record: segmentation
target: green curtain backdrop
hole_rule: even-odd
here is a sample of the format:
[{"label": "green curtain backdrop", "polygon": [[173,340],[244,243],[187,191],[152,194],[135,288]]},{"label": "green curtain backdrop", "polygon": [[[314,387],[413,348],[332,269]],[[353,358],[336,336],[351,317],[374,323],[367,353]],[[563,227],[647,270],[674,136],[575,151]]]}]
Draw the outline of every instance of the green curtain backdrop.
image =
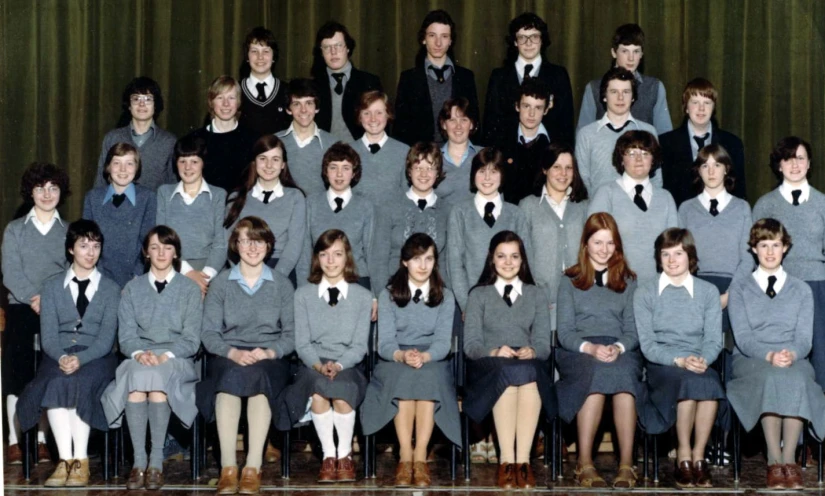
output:
[{"label": "green curtain backdrop", "polygon": [[308,75],[315,30],[330,18],[346,24],[358,43],[352,58],[356,66],[377,74],[393,97],[400,71],[412,65],[417,48],[416,33],[424,14],[435,7],[448,10],[458,25],[454,47],[458,62],[474,70],[482,104],[490,71],[502,62],[505,52],[504,38],[509,19],[524,11],[535,11],[549,23],[552,42],[546,58],[569,69],[578,111],[584,85],[608,69],[611,33],[620,23],[638,22],[646,32],[645,72],[663,79],[674,124],[681,123],[680,96],[685,83],[694,76],[708,77],[721,92],[716,117],[724,128],[741,136],[745,144],[751,202],[776,184],[767,166],[769,150],[779,138],[796,133],[813,143],[813,184],[823,190],[825,177],[820,165],[825,163],[825,2],[818,0],[612,0],[498,1],[328,0],[1,0],[0,5],[0,138],[0,224],[6,225],[19,203],[17,190],[22,169],[33,160],[52,161],[69,168],[74,192],[61,213],[70,220],[80,216],[83,194],[91,187],[104,132],[114,127],[120,113],[120,91],[134,75],[148,75],[160,82],[167,103],[158,123],[179,136],[198,126],[206,111],[205,92],[212,79],[221,74],[237,75],[242,59],[241,46],[246,31],[257,25],[269,26],[276,34],[282,54],[275,73],[285,79]]}]

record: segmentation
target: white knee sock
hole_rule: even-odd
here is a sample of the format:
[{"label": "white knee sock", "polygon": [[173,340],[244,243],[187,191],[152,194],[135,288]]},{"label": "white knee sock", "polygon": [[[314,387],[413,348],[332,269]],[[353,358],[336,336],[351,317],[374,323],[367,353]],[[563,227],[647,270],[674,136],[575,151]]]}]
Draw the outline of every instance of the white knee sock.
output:
[{"label": "white knee sock", "polygon": [[68,409],[62,408],[52,408],[47,410],[47,417],[52,426],[52,430],[57,447],[60,460],[68,460],[72,459],[72,435],[71,416]]},{"label": "white knee sock", "polygon": [[76,409],[68,410],[70,416],[71,432],[74,448],[74,454],[73,458],[77,460],[88,458],[87,450],[90,433],[90,426],[81,419],[77,414]]},{"label": "white knee sock", "polygon": [[49,421],[46,414],[43,413],[38,423],[38,427],[37,442],[42,444],[46,444],[46,435],[49,431]]},{"label": "white knee sock", "polygon": [[314,426],[322,447],[324,458],[336,458],[336,452],[333,434],[334,427],[333,418],[333,411],[331,408],[327,412],[320,414],[313,412],[311,414]]},{"label": "white knee sock", "polygon": [[7,414],[9,421],[8,440],[10,446],[18,444],[18,440],[22,435],[16,414],[16,410],[17,396],[13,395],[7,395]]},{"label": "white knee sock", "polygon": [[333,422],[338,435],[338,458],[343,458],[350,454],[352,445],[355,420],[355,410],[345,414],[337,412],[333,412]]}]

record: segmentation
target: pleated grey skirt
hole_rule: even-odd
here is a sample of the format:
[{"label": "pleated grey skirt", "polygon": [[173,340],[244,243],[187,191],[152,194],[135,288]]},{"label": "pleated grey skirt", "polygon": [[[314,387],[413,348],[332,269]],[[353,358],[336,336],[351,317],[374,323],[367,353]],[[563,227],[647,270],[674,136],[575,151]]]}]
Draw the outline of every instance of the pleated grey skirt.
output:
[{"label": "pleated grey skirt", "polygon": [[[646,403],[646,390],[642,381],[642,359],[639,351],[628,351],[619,355],[615,361],[610,363],[602,362],[588,354],[556,348],[556,362],[561,378],[556,385],[559,407],[559,414],[566,423],[571,423],[589,395],[594,394],[612,395],[619,393],[628,393],[636,397],[637,411]],[[596,343],[600,339],[588,338],[589,341]],[[596,344],[612,344],[615,339],[610,342]]]},{"label": "pleated grey skirt", "polygon": [[421,368],[415,369],[403,363],[384,361],[379,362],[369,383],[360,413],[361,422],[364,433],[368,435],[377,432],[391,421],[398,412],[398,400],[423,400],[435,402],[435,422],[438,427],[450,441],[457,445],[461,444],[460,420],[454,383],[449,360],[425,363]]},{"label": "pleated grey skirt", "polygon": [[811,422],[816,439],[822,439],[825,432],[825,396],[815,380],[814,370],[808,360],[798,360],[792,366],[785,368],[775,367],[762,358],[750,358],[739,355],[733,355],[733,379],[727,384],[727,396],[743,427],[748,431],[752,430],[759,420],[762,414],[769,413],[781,416],[800,417]]},{"label": "pleated grey skirt", "polygon": [[[287,387],[283,394],[283,400],[280,406],[281,410],[278,416],[276,428],[283,431],[288,431],[294,426],[305,425],[309,423],[305,418],[309,411],[309,400],[315,393],[325,398],[343,400],[354,409],[358,408],[364,400],[367,385],[367,381],[360,366],[343,370],[336,375],[334,379],[330,379],[311,368],[303,366],[297,374],[294,383]],[[322,358],[322,363],[326,363],[327,359]]]},{"label": "pleated grey skirt", "polygon": [[648,434],[659,434],[664,432],[674,425],[677,419],[677,405],[680,400],[694,400],[698,401],[715,400],[719,401],[719,409],[726,408],[726,403],[722,401],[726,398],[718,373],[710,367],[704,373],[699,374],[674,366],[669,366],[647,363],[647,381],[649,389],[649,401],[643,410],[640,410],[640,417]]},{"label": "pleated grey skirt", "polygon": [[159,366],[145,366],[133,359],[124,360],[117,369],[115,379],[107,387],[101,399],[106,417],[111,427],[115,428],[120,426],[128,395],[132,392],[148,392],[157,391],[165,393],[172,412],[177,416],[186,428],[190,427],[198,412],[195,400],[196,392],[197,374],[192,360],[181,358],[171,358]]},{"label": "pleated grey skirt", "polygon": [[542,407],[548,417],[552,418],[558,413],[558,407],[556,393],[552,377],[549,370],[549,362],[535,359],[529,360],[521,360],[512,358],[490,357],[485,357],[480,359],[467,361],[467,378],[466,393],[463,404],[464,411],[474,422],[481,423],[490,412],[504,391],[511,386],[521,386],[535,381],[542,401]]}]

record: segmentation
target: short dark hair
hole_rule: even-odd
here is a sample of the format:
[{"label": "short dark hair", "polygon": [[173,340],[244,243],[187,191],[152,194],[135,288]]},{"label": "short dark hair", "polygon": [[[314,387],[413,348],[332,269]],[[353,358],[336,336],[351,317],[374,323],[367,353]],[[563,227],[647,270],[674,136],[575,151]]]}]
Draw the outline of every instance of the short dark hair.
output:
[{"label": "short dark hair", "polygon": [[174,147],[174,158],[173,171],[178,180],[181,180],[177,165],[177,161],[181,158],[196,156],[205,162],[207,155],[207,149],[205,139],[199,136],[190,134],[177,140]]},{"label": "short dark hair", "polygon": [[656,268],[659,273],[663,272],[663,268],[661,260],[661,255],[663,250],[675,247],[681,245],[688,256],[689,262],[689,273],[696,274],[698,270],[698,259],[696,245],[694,238],[689,230],[682,228],[670,228],[663,231],[656,239],[654,245]]},{"label": "short dark hair", "polygon": [[240,261],[240,255],[237,246],[240,236],[240,232],[243,228],[247,230],[247,239],[255,241],[264,241],[267,246],[267,252],[264,258],[265,261],[269,260],[274,250],[275,237],[268,225],[263,219],[255,216],[248,216],[239,220],[233,229],[228,241],[228,257],[231,262],[237,265]]},{"label": "short dark hair", "polygon": [[510,21],[508,29],[508,34],[505,38],[507,46],[507,55],[505,64],[513,63],[517,60],[519,53],[516,45],[517,43],[516,35],[519,30],[526,30],[535,29],[540,32],[541,42],[539,53],[543,56],[545,50],[551,43],[548,30],[548,25],[543,19],[533,12],[524,12]]},{"label": "short dark hair", "polygon": [[179,272],[181,267],[181,242],[179,236],[173,228],[163,225],[158,225],[150,229],[143,240],[142,251],[145,258],[145,267],[148,272],[151,265],[149,257],[149,248],[151,237],[157,234],[159,243],[166,245],[172,245],[175,249],[175,254],[173,262],[173,266],[174,270]]},{"label": "short dark hair", "polygon": [[424,158],[432,158],[433,165],[436,169],[436,177],[433,188],[437,187],[440,182],[443,181],[446,176],[443,169],[443,157],[439,146],[432,142],[418,142],[410,148],[405,161],[405,175],[407,179],[408,185],[412,186],[411,173],[412,168]]},{"label": "short dark hair", "polygon": [[[447,25],[450,27],[451,42],[455,43],[456,37],[456,25],[449,13],[442,9],[438,9],[429,12],[425,17],[417,34],[417,40],[420,47],[416,59],[416,65],[423,65],[427,55],[427,51],[426,46],[422,44],[425,41],[427,28],[431,25],[435,23]],[[455,60],[452,43],[448,49],[447,56],[455,62]]]},{"label": "short dark hair", "polygon": [[700,193],[704,188],[703,182],[700,173],[700,168],[712,157],[716,162],[724,165],[725,169],[724,186],[727,192],[732,193],[735,185],[735,174],[733,170],[733,163],[732,159],[724,147],[718,144],[709,144],[698,151],[697,156],[693,163],[692,168],[694,175],[693,183],[696,191]]},{"label": "short dark hair", "polygon": [[438,115],[439,132],[446,141],[448,136],[446,131],[442,127],[451,117],[452,109],[455,108],[461,112],[466,117],[470,119],[472,127],[467,135],[473,135],[478,128],[478,117],[476,114],[476,109],[471,106],[467,98],[461,96],[452,98],[445,101]]},{"label": "short dark hair", "polygon": [[275,66],[279,59],[279,50],[274,33],[270,30],[262,26],[259,26],[252,29],[247,35],[244,41],[242,58],[248,63],[248,53],[251,45],[256,44],[262,44],[267,46],[272,49],[273,55],[273,61],[272,65]]},{"label": "short dark hair", "polygon": [[145,76],[140,76],[131,80],[127,85],[122,94],[122,111],[129,113],[131,102],[131,97],[133,94],[144,95],[151,95],[154,100],[154,108],[153,117],[155,118],[161,113],[164,108],[164,103],[161,90],[159,84],[154,80]]},{"label": "short dark hair", "polygon": [[[584,183],[581,177],[574,149],[571,145],[565,142],[552,142],[540,155],[539,162],[543,171],[546,173],[556,162],[561,154],[568,154],[572,157],[573,171],[573,179],[571,185],[571,191],[569,197],[569,201],[573,203],[577,203],[588,199],[588,192]],[[535,195],[541,198],[542,189],[546,183],[546,178],[544,181],[538,180],[535,189]],[[538,179],[543,178],[539,174]]]},{"label": "short dark hair", "polygon": [[544,100],[546,106],[549,105],[550,89],[545,82],[537,78],[527,78],[520,87],[517,93],[517,98],[515,102],[517,106],[520,104],[522,98],[526,96],[534,98],[538,100]]},{"label": "short dark hair", "polygon": [[69,224],[66,235],[64,246],[66,259],[69,263],[73,263],[74,257],[70,251],[74,249],[74,244],[81,239],[87,239],[94,242],[99,242],[102,248],[104,241],[104,237],[97,223],[91,220],[84,219],[80,219]]},{"label": "short dark hair", "polygon": [[628,70],[621,67],[613,67],[606,72],[603,77],[600,84],[600,102],[604,109],[607,109],[606,97],[609,84],[609,82],[613,80],[628,81],[631,83],[633,103],[638,99],[638,84],[633,73]]},{"label": "short dark hair", "polygon": [[[783,177],[781,170],[781,162],[796,157],[797,150],[801,146],[805,149],[810,161],[812,153],[811,146],[808,142],[801,138],[796,136],[790,136],[782,139],[777,143],[771,152],[770,157],[770,165],[772,170],[777,177],[781,184]],[[809,167],[807,177],[810,176],[811,169]]]},{"label": "short dark hair", "polygon": [[134,154],[137,166],[134,181],[135,183],[139,178],[142,170],[140,153],[136,147],[130,143],[120,142],[111,146],[107,153],[104,163],[104,167],[101,173],[107,183],[111,183],[111,175],[109,170],[112,160],[116,157],[120,157],[129,154]]},{"label": "short dark hair", "polygon": [[35,187],[42,186],[48,183],[58,186],[60,190],[60,198],[58,202],[58,206],[62,205],[64,201],[71,193],[69,186],[69,177],[66,171],[54,164],[39,162],[32,162],[25,170],[21,179],[20,194],[23,202],[26,206],[30,206],[34,204],[33,197],[33,191]]},{"label": "short dark hair", "polygon": [[612,48],[617,49],[621,45],[635,45],[643,48],[645,44],[645,34],[639,25],[634,23],[630,23],[619,26],[616,30],[612,39]]},{"label": "short dark hair", "polygon": [[290,81],[287,88],[287,107],[289,107],[294,99],[312,97],[316,107],[320,107],[319,91],[317,85],[312,79],[304,78],[295,78]]},{"label": "short dark hair", "polygon": [[341,241],[344,246],[346,254],[346,259],[343,277],[346,282],[351,283],[356,283],[359,279],[357,269],[349,240],[344,232],[338,229],[329,229],[321,234],[316,241],[313,247],[310,274],[307,281],[316,285],[321,282],[323,275],[323,271],[319,259],[320,252],[327,250],[337,241]]},{"label": "short dark hair", "polygon": [[436,307],[442,303],[443,297],[444,283],[439,271],[438,258],[438,248],[434,240],[425,233],[418,232],[411,235],[402,246],[398,269],[391,277],[387,286],[391,299],[398,307],[403,308],[408,304],[412,297],[409,285],[409,272],[404,263],[416,257],[424,254],[432,248],[434,256],[434,263],[432,272],[429,279],[430,286],[426,304],[429,307]]},{"label": "short dark hair", "polygon": [[637,130],[631,130],[620,136],[616,143],[613,153],[613,165],[620,176],[625,172],[623,161],[623,157],[628,150],[636,148],[651,153],[653,161],[650,169],[649,177],[654,177],[656,172],[661,165],[662,161],[662,153],[661,148],[656,137],[647,131]]},{"label": "short dark hair", "polygon": [[333,144],[325,153],[322,160],[322,168],[321,175],[325,188],[329,188],[330,184],[328,177],[328,168],[331,162],[346,161],[352,163],[353,172],[353,176],[350,184],[350,188],[356,186],[362,177],[362,166],[360,156],[349,144],[340,141]]},{"label": "short dark hair", "polygon": [[748,244],[751,248],[755,248],[760,241],[780,239],[784,246],[790,248],[792,245],[792,239],[785,227],[780,221],[772,218],[763,218],[754,223],[750,231]]},{"label": "short dark hair", "polygon": [[501,173],[501,183],[499,190],[503,187],[506,177],[503,154],[497,147],[485,147],[473,157],[471,164],[470,179],[469,177],[470,186],[469,188],[471,193],[477,193],[478,189],[475,184],[475,178],[478,171],[488,166],[492,166]]}]

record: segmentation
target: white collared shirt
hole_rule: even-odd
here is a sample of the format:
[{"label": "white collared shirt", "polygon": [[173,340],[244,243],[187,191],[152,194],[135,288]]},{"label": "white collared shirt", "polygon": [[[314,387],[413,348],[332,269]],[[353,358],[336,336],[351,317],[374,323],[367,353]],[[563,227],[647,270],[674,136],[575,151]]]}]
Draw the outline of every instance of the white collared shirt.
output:
[{"label": "white collared shirt", "polygon": [[535,135],[528,137],[524,135],[522,130],[522,126],[523,125],[519,124],[518,129],[518,141],[520,144],[523,138],[525,143],[529,143],[536,139],[543,134],[549,141],[550,137],[543,123],[540,123],[539,127]]},{"label": "white collared shirt", "polygon": [[416,290],[421,290],[422,294],[421,297],[421,301],[427,303],[430,291],[430,284],[428,280],[425,284],[420,287],[416,286],[412,281],[413,280],[408,279],[408,285],[410,290],[411,298],[415,295]]},{"label": "white collared shirt", "polygon": [[407,198],[413,201],[417,205],[418,200],[422,199],[426,200],[427,203],[425,208],[433,208],[436,202],[437,196],[434,190],[431,190],[429,194],[425,197],[420,197],[414,193],[412,186],[406,193]]},{"label": "white collared shirt", "polygon": [[294,128],[294,122],[290,124],[288,129],[284,132],[284,136],[292,134],[296,144],[300,148],[304,148],[311,143],[313,139],[317,137],[322,146],[320,130],[316,123],[313,121],[314,130],[312,134],[305,139],[301,139],[298,135]]},{"label": "white collared shirt", "polygon": [[[90,303],[99,286],[101,278],[101,274],[95,267],[86,279],[90,281],[84,293]],[[71,280],[77,276],[72,267],[70,267],[66,273],[63,284],[64,289],[68,286],[74,303],[77,304],[77,299],[79,295],[79,285]]]},{"label": "white collared shirt", "polygon": [[513,288],[510,293],[510,299],[513,304],[515,302],[519,295],[523,294],[522,292],[523,286],[523,282],[517,277],[511,282],[507,282],[500,277],[497,277],[494,287],[503,299],[504,294],[505,286],[509,284],[513,286]]},{"label": "white collared shirt", "polygon": [[546,185],[542,190],[542,194],[540,200],[545,200],[548,204],[553,210],[560,219],[562,219],[569,199],[569,196],[572,191],[572,187],[568,187],[565,194],[564,198],[558,204],[548,193]]},{"label": "white collared shirt", "polygon": [[774,285],[774,291],[778,294],[784,286],[787,279],[787,274],[781,265],[775,273],[771,274],[767,273],[760,265],[753,273],[753,276],[759,286],[763,292],[766,292],[769,284],[768,279],[771,275],[776,277],[776,281]]},{"label": "white collared shirt", "polygon": [[[251,195],[254,198],[262,202],[263,202],[264,198],[264,190],[260,183],[259,179],[253,187]],[[280,181],[273,187],[272,192],[273,192],[269,199],[270,202],[277,198],[284,196],[284,189]]]},{"label": "white collared shirt", "polygon": [[[604,127],[609,123],[613,124],[609,118],[608,113],[605,113],[603,117],[597,121],[599,123],[597,127],[597,131],[602,129]],[[629,112],[626,122],[632,122],[637,125],[637,120]]]},{"label": "white collared shirt", "polygon": [[798,187],[793,187],[784,182],[779,186],[779,192],[782,196],[787,202],[793,204],[792,190],[801,190],[801,194],[799,198],[799,202],[800,204],[808,201],[810,194],[810,186],[807,180],[802,184]]},{"label": "white collared shirt", "polygon": [[[525,61],[521,55],[519,55],[515,63],[515,67],[519,82],[523,83],[524,69],[528,62]],[[537,77],[540,71],[540,69],[542,62],[542,58],[539,54],[532,62],[530,62],[533,66],[529,74],[531,78],[532,77]]]},{"label": "white collared shirt", "polygon": [[212,193],[206,181],[202,179],[200,188],[194,197],[188,195],[185,192],[183,181],[179,181],[177,185],[170,198],[174,198],[175,194],[179,194],[186,205],[191,205],[201,193],[208,193],[211,199]]},{"label": "white collared shirt", "polygon": [[498,219],[502,211],[503,207],[503,202],[500,194],[493,199],[488,199],[484,198],[481,194],[477,192],[474,197],[474,203],[477,211],[483,219],[485,212],[485,205],[489,202],[494,203],[493,216],[496,219]]},{"label": "white collared shirt", "polygon": [[[374,143],[379,145],[379,147],[383,148],[389,138],[386,132],[387,131],[385,131],[382,138],[376,143]],[[364,145],[368,150],[370,145],[370,144],[374,144],[369,141],[366,133],[362,136],[361,140]]]},{"label": "white collared shirt", "polygon": [[343,200],[342,208],[346,207],[351,200],[353,196],[351,187],[349,187],[342,193],[338,194],[331,187],[327,189],[327,197],[328,203],[333,210],[337,209],[337,205],[334,198],[342,198]]},{"label": "white collared shirt", "polygon": [[339,290],[339,297],[345,299],[347,298],[349,283],[342,279],[337,283],[335,285],[331,285],[324,275],[319,285],[318,290],[318,297],[323,299],[329,304],[329,293],[328,289],[334,287]]},{"label": "white collared shirt", "polygon": [[[694,138],[697,134],[692,122],[688,119],[687,123],[689,138],[690,136],[690,145],[691,147],[693,160],[695,160],[698,154],[699,149],[698,144]],[[709,122],[706,137],[704,142],[706,146],[711,144],[713,131],[712,127],[712,122]]]},{"label": "white collared shirt", "polygon": [[[717,210],[721,213],[728,204],[729,204],[733,196],[724,189],[713,199],[718,200]],[[705,210],[709,211],[711,198],[706,189],[703,192],[698,195],[698,199],[701,204]]]},{"label": "white collared shirt", "polygon": [[253,97],[257,97],[257,84],[262,82],[266,83],[264,90],[266,97],[269,98],[273,91],[275,86],[275,79],[271,73],[265,80],[260,80],[251,74],[249,76],[246,80],[246,86],[250,93]]},{"label": "white collared shirt", "polygon": [[689,272],[681,284],[674,283],[670,277],[666,273],[662,272],[660,275],[658,285],[658,295],[661,295],[663,291],[667,286],[680,287],[684,287],[688,292],[692,299],[694,295],[694,281],[693,277]]},{"label": "white collared shirt", "polygon": [[51,219],[45,223],[40,222],[36,215],[35,207],[33,207],[27,214],[24,221],[24,224],[29,222],[31,220],[36,229],[44,236],[50,231],[55,222],[60,222],[63,226],[63,222],[58,212],[55,208]]},{"label": "white collared shirt", "polygon": [[[231,129],[224,131],[219,129],[216,125],[217,121],[214,117],[208,127],[207,125],[207,130],[215,134],[221,134],[231,132],[237,129],[239,124],[238,120],[235,119],[234,125]],[[257,89],[255,89],[255,94],[257,94]]]},{"label": "white collared shirt", "polygon": [[156,281],[170,283],[174,277],[177,272],[173,269],[169,271],[165,279],[161,280],[157,278],[151,269],[148,272],[148,278],[151,288],[157,292],[157,288],[155,284]]},{"label": "white collared shirt", "polygon": [[645,202],[649,207],[652,197],[652,186],[648,175],[641,183],[632,178],[625,172],[621,177],[616,180],[622,189],[627,193],[632,201],[636,194],[636,190],[635,188],[637,184],[641,184],[644,188],[641,195]]}]

